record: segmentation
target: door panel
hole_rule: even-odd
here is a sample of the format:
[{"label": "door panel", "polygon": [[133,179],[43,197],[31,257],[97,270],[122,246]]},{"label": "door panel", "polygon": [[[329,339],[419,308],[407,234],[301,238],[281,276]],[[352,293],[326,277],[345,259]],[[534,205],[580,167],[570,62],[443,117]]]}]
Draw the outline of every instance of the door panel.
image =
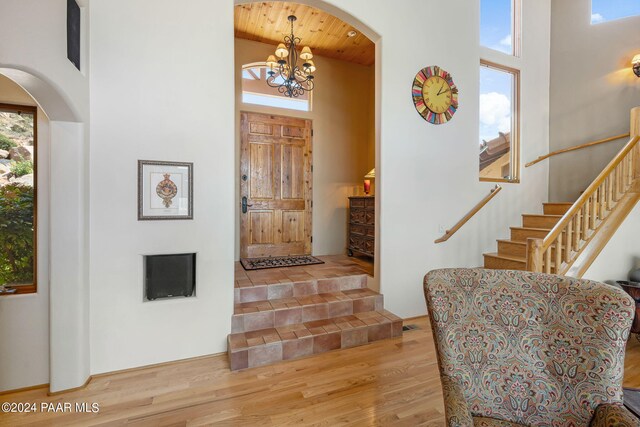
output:
[{"label": "door panel", "polygon": [[254,134],[269,135],[273,135],[273,128],[271,125],[264,123],[256,122],[252,122],[254,123],[250,123],[250,133]]},{"label": "door panel", "polygon": [[303,127],[288,126],[284,125],[286,126],[282,126],[282,137],[296,138],[305,139],[305,128]]},{"label": "door panel", "polygon": [[282,242],[285,243],[304,242],[305,235],[304,230],[305,230],[304,211],[284,211],[282,214],[282,223],[281,227],[282,233]]},{"label": "door panel", "polygon": [[282,148],[282,159],[281,163],[282,167],[281,172],[282,190],[281,199],[295,199],[300,200],[304,199],[304,147],[289,145],[284,145]]},{"label": "door panel", "polygon": [[274,172],[273,167],[274,155],[273,150],[274,146],[271,144],[265,144],[251,143],[250,146],[250,199],[273,199],[274,195]]},{"label": "door panel", "polygon": [[311,122],[307,120],[271,115],[251,113],[241,113],[241,122],[240,197],[246,199],[246,212],[241,211],[240,247],[241,257],[277,256],[311,254],[311,238],[312,216],[311,207],[312,179]]},{"label": "door panel", "polygon": [[250,232],[251,238],[250,240],[251,244],[267,244],[274,243],[274,231],[273,226],[274,220],[272,211],[253,211],[249,213],[250,219]]}]

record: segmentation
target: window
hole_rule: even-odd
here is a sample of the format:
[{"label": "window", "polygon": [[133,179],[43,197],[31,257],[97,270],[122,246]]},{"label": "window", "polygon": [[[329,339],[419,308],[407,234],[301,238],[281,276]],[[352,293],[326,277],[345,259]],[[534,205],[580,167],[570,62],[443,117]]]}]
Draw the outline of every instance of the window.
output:
[{"label": "window", "polygon": [[592,0],[591,24],[596,24],[608,21],[640,15],[640,0]]},{"label": "window", "polygon": [[502,52],[509,55],[519,56],[520,52],[520,0],[480,0],[480,44],[485,47]]},{"label": "window", "polygon": [[[253,104],[271,107],[303,111],[311,111],[310,93],[306,91],[304,95],[295,98],[290,98],[278,92],[277,88],[273,88],[267,85],[266,79],[267,75],[266,64],[252,64],[243,67],[242,74],[242,102],[248,104]],[[282,76],[275,79],[275,83],[282,83]]]},{"label": "window", "polygon": [[481,60],[480,75],[480,141],[479,167],[481,180],[518,182],[519,174],[519,70]]},{"label": "window", "polygon": [[0,104],[0,151],[0,184],[0,285],[5,285],[16,289],[16,293],[26,293],[35,292],[36,288],[36,173],[35,167],[37,139],[36,131],[37,125],[36,108]]}]

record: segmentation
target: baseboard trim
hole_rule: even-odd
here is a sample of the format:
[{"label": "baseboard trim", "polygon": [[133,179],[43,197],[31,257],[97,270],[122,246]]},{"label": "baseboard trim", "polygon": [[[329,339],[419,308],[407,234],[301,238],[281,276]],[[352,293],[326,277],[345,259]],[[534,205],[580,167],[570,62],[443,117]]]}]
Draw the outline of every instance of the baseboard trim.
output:
[{"label": "baseboard trim", "polygon": [[227,356],[227,352],[222,352],[213,354],[200,356],[189,358],[181,359],[153,364],[136,367],[113,371],[97,374],[92,375],[92,378],[95,379],[113,375],[130,373],[142,370],[167,366],[179,363],[190,362],[223,356]]},{"label": "baseboard trim", "polygon": [[26,387],[17,389],[2,391],[0,392],[0,396],[2,396],[15,393],[19,393],[36,390],[50,387],[48,383],[45,384],[43,384]]},{"label": "baseboard trim", "polygon": [[429,317],[428,314],[423,314],[425,315],[416,316],[405,318],[404,317],[403,322],[407,322],[427,318]]},{"label": "baseboard trim", "polygon": [[98,374],[90,375],[87,379],[84,384],[78,387],[52,392],[48,391],[47,396],[57,396],[57,395],[70,393],[81,390],[87,387],[92,380],[109,376],[134,372],[149,369],[168,366],[179,363],[190,362],[223,356],[227,356],[227,352],[222,352],[209,355],[200,356],[189,358],[181,359],[136,367],[102,373]]},{"label": "baseboard trim", "polygon": [[90,375],[82,385],[74,388],[57,391],[55,392],[47,391],[47,396],[55,396],[63,394],[65,394],[77,391],[82,390],[87,387],[88,383],[89,384],[93,377]]}]

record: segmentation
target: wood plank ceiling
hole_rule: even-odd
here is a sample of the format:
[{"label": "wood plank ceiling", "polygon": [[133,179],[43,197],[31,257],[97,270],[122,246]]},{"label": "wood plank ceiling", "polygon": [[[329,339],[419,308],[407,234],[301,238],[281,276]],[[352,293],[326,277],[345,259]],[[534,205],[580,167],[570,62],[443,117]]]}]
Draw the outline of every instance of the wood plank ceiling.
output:
[{"label": "wood plank ceiling", "polygon": [[[282,41],[284,36],[290,34],[290,25],[286,18],[293,13],[298,19],[294,25],[295,36],[302,38],[301,46],[307,45],[312,49],[313,53],[318,55],[369,66],[375,63],[375,46],[373,42],[350,25],[325,12],[306,5],[277,1],[275,2],[256,2],[239,5],[235,7],[235,37],[264,43],[273,44],[275,51],[275,46]],[[356,31],[356,35],[352,37],[347,36],[350,31]]]}]

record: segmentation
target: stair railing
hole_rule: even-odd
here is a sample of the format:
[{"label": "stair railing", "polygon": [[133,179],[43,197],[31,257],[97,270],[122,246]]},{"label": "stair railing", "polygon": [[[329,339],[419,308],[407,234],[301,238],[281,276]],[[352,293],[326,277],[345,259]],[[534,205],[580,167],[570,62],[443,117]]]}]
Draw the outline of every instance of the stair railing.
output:
[{"label": "stair railing", "polygon": [[567,272],[580,253],[599,229],[604,220],[608,217],[625,194],[631,190],[640,174],[640,111],[640,107],[632,109],[631,139],[590,185],[587,189],[565,214],[544,239],[532,238],[527,239],[527,271],[563,274]]},{"label": "stair railing", "polygon": [[446,230],[445,234],[433,242],[437,244],[445,242],[448,240],[464,225],[495,197],[502,189],[501,185],[497,185],[492,189],[491,189],[490,193],[486,196],[471,210],[449,230]]},{"label": "stair railing", "polygon": [[542,156],[541,156],[530,162],[525,164],[525,168],[532,166],[546,159],[557,155],[579,150],[598,145],[618,140],[625,138],[630,137],[630,133],[626,133],[591,142],[567,148],[554,151]]},{"label": "stair railing", "polygon": [[564,274],[569,268],[582,248],[597,231],[600,225],[614,209],[617,202],[629,191],[638,175],[640,154],[638,150],[638,142],[640,137],[636,136],[626,145],[572,206],[544,239],[528,238],[527,243],[527,270],[547,273]]}]

